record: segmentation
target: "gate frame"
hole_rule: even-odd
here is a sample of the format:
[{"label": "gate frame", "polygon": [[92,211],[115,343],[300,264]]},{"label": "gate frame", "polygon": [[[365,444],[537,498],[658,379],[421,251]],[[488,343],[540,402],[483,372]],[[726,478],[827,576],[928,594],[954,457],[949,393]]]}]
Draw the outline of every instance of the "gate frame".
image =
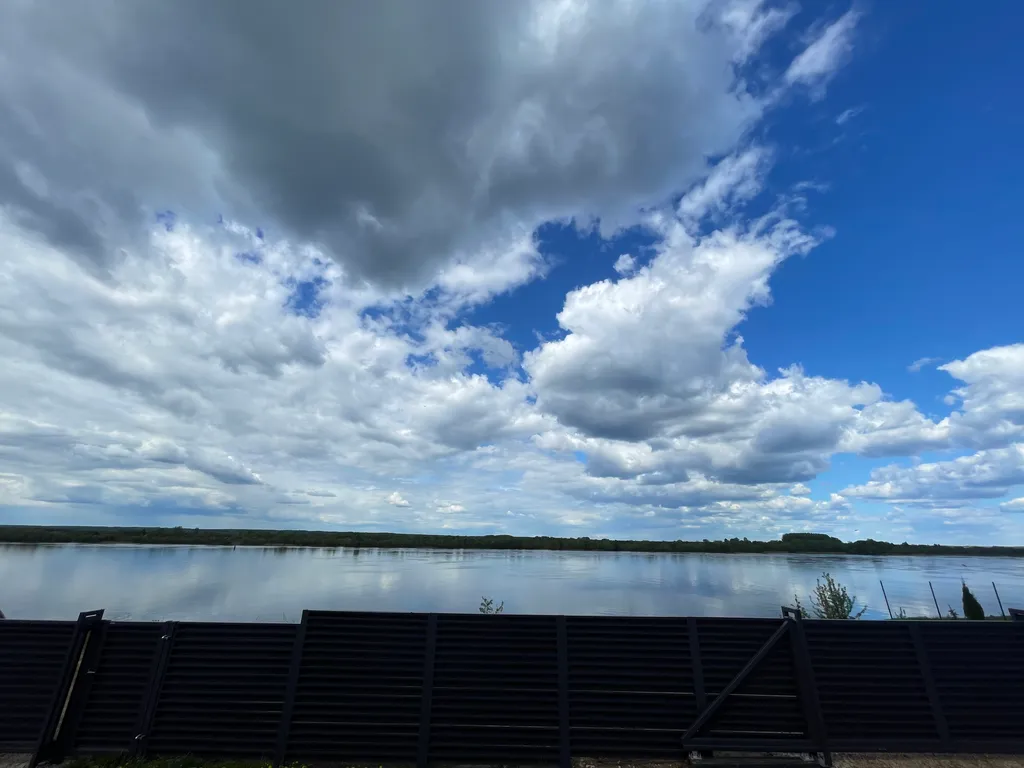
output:
[{"label": "gate frame", "polygon": [[82,691],[86,692],[95,674],[105,635],[104,609],[80,612],[65,658],[60,681],[52,696],[46,721],[28,764],[28,768],[35,768],[40,761],[57,762],[61,761],[72,738],[86,701]]},{"label": "gate frame", "polygon": [[[681,739],[684,752],[694,764],[718,750],[758,753],[786,751],[806,754],[822,768],[832,768],[832,760],[802,621],[802,613],[799,609],[783,606],[781,623],[772,635],[713,700],[707,704],[685,731]],[[804,739],[779,740],[702,738],[697,735],[726,704],[729,698],[786,636],[788,636],[797,678],[797,690],[808,736]]]}]

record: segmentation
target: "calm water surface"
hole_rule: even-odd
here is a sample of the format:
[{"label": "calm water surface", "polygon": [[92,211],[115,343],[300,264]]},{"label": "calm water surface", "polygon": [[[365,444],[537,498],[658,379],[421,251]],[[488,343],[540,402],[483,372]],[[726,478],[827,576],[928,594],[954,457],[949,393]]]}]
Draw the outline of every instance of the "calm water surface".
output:
[{"label": "calm water surface", "polygon": [[476,611],[482,595],[505,601],[507,611],[522,613],[583,614],[776,616],[782,604],[792,604],[794,591],[804,596],[824,569],[832,573],[868,606],[867,618],[888,616],[878,580],[883,580],[894,611],[903,606],[909,615],[935,614],[928,582],[932,580],[943,613],[949,604],[960,609],[960,579],[965,578],[990,614],[1000,612],[991,584],[994,580],[1005,607],[1024,607],[1024,560],[998,558],[663,554],[352,549],[297,549],[166,546],[0,546],[0,609],[10,618],[74,618],[79,611],[104,607],[108,619],[141,619],[298,621],[302,609],[425,611]]}]

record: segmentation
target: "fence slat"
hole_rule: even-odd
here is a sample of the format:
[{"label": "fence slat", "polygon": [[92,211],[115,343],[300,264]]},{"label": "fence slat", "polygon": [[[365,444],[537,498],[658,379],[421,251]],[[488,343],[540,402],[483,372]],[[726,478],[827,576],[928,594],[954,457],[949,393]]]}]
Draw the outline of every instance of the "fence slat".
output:
[{"label": "fence slat", "polygon": [[435,657],[436,653],[438,619],[436,614],[431,613],[427,618],[425,647],[424,652],[422,693],[417,751],[417,768],[427,768],[429,761],[430,739],[430,730],[432,711],[432,699]]}]

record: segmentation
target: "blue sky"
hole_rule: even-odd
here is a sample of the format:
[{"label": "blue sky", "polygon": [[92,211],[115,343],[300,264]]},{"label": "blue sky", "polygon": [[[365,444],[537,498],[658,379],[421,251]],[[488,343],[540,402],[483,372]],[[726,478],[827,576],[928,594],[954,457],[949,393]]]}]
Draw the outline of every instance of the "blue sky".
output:
[{"label": "blue sky", "polygon": [[[646,4],[529,3],[505,7],[451,3],[430,19],[412,4],[400,15],[267,8],[245,23],[226,12],[212,21],[186,3],[174,19],[81,10],[60,18],[20,5],[0,12],[13,66],[0,88],[8,118],[0,132],[0,350],[8,364],[0,376],[0,522],[332,528],[669,538],[774,537],[788,530],[819,530],[850,538],[1019,544],[1024,534],[1024,440],[1021,223],[1012,212],[1024,185],[1024,108],[1015,96],[1024,57],[1013,35],[1024,13],[1012,4],[936,8],[928,3],[784,4],[751,0]],[[84,39],[65,45],[69,29],[91,29],[120,44],[100,51]],[[205,30],[190,62],[166,63],[199,25]]]}]

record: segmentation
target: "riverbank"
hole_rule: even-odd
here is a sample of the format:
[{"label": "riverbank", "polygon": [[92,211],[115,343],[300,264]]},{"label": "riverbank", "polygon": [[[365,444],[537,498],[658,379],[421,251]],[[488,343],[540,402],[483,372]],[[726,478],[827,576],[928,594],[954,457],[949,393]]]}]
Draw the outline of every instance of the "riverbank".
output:
[{"label": "riverbank", "polygon": [[882,542],[868,539],[848,543],[824,534],[791,533],[783,535],[780,540],[760,541],[736,538],[716,541],[657,541],[546,537],[520,537],[504,535],[465,536],[406,533],[279,530],[123,527],[0,526],[0,543],[27,544],[162,544],[205,546],[249,546],[315,548],[464,549],[637,552],[648,553],[770,554],[847,554],[852,555],[1024,557],[1024,546],[953,546]]}]

